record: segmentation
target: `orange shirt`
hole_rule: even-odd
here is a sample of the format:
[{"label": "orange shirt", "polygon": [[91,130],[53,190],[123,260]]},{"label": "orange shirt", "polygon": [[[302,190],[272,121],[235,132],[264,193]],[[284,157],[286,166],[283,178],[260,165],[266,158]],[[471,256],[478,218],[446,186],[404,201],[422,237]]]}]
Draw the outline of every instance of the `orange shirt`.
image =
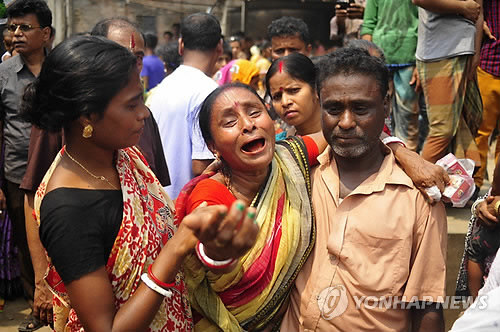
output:
[{"label": "orange shirt", "polygon": [[[431,296],[434,302],[442,302],[445,294],[445,268],[447,237],[446,213],[443,204],[429,205],[404,172],[398,167],[392,153],[388,152],[378,173],[372,175],[340,202],[339,197],[339,177],[335,160],[330,158],[330,146],[318,157],[319,165],[312,173],[312,197],[317,227],[317,236],[315,248],[300,273],[292,289],[290,305],[282,323],[281,331],[407,331],[410,323],[409,310],[391,303],[388,310],[382,298],[392,296],[404,297],[408,300],[427,300]],[[379,300],[374,308],[375,300],[364,301],[362,296],[370,296]]]}]

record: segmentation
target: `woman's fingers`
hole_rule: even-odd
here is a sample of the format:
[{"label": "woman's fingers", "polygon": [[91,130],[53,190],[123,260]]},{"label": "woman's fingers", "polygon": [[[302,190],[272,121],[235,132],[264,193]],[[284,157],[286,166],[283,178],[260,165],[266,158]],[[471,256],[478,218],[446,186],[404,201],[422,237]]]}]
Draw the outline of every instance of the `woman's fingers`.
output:
[{"label": "woman's fingers", "polygon": [[215,238],[214,243],[216,247],[224,247],[230,244],[233,239],[235,230],[239,228],[243,218],[246,207],[245,203],[240,200],[236,200],[232,205],[226,217],[220,226]]},{"label": "woman's fingers", "polygon": [[255,243],[259,230],[259,226],[255,223],[256,215],[256,209],[252,207],[248,207],[242,200],[236,200],[229,210],[224,206],[201,206],[196,209],[184,219],[180,225],[189,228],[204,245],[207,255],[214,260],[225,260],[229,258],[237,258],[241,256],[251,248]]},{"label": "woman's fingers", "polygon": [[203,242],[212,239],[217,235],[218,229],[227,214],[227,207],[222,205],[206,206],[201,206],[201,205],[191,213],[184,218],[181,224],[186,226],[192,230],[199,240]]},{"label": "woman's fingers", "polygon": [[259,231],[259,227],[256,223],[256,212],[255,208],[251,207],[246,210],[244,219],[239,229],[236,231],[232,241],[233,250],[234,250],[236,257],[239,257],[246,253],[248,250],[254,246]]},{"label": "woman's fingers", "polygon": [[241,201],[236,201],[232,206],[228,214],[225,219],[221,224],[217,235],[209,241],[203,242],[205,246],[207,255],[211,258],[217,260],[225,260],[231,258],[239,258],[254,245],[259,231],[259,226],[255,223],[256,211],[254,207],[246,208],[245,204]]}]

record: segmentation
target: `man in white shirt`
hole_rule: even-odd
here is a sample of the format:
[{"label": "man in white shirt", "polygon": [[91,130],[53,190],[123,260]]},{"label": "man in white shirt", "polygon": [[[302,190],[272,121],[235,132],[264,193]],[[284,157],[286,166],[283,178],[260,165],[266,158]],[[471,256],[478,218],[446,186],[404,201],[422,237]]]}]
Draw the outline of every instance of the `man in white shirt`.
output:
[{"label": "man in white shirt", "polygon": [[158,91],[150,97],[150,108],[157,122],[171,179],[171,185],[164,188],[172,199],[176,198],[184,185],[195,176],[199,175],[214,158],[213,154],[207,148],[198,126],[197,115],[199,107],[204,100],[218,85],[208,76],[213,72],[213,68],[222,50],[221,28],[216,18],[210,14],[196,13],[185,18],[181,24],[181,35],[179,47],[179,52],[183,58],[183,64],[161,82],[158,86]]}]

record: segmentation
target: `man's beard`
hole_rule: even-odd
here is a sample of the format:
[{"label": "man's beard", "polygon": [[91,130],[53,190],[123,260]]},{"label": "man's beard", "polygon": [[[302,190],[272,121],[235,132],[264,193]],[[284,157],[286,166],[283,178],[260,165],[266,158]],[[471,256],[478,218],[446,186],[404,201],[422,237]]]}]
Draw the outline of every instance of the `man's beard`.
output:
[{"label": "man's beard", "polygon": [[351,159],[356,159],[368,154],[369,151],[376,147],[377,143],[375,140],[371,141],[367,136],[361,133],[354,135],[337,135],[343,137],[348,137],[355,138],[359,139],[358,144],[354,145],[348,145],[336,144],[336,141],[332,133],[329,143],[334,153],[339,156],[344,158]]}]

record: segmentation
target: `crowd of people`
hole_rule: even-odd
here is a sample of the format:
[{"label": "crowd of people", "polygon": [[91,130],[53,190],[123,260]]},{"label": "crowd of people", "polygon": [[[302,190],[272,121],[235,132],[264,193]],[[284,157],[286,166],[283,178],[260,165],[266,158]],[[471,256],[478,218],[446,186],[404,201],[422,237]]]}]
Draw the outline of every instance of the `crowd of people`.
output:
[{"label": "crowd of people", "polygon": [[[499,0],[393,0],[337,1],[329,35],[338,47],[325,51],[313,43],[306,22],[288,15],[269,22],[267,39],[255,41],[240,31],[225,39],[216,16],[205,13],[190,14],[159,39],[155,33],[142,31],[126,17],[101,19],[91,31],[66,39],[52,49],[54,34],[51,12],[44,0],[16,0],[7,7],[8,24],[3,36],[6,51],[0,65],[0,105],[2,125],[0,212],[0,298],[13,298],[23,293],[33,311],[19,327],[19,331],[33,331],[46,324],[59,331],[444,331],[443,306],[446,298],[447,224],[445,205],[428,196],[426,189],[436,185],[443,192],[450,178],[435,162],[450,152],[476,162],[472,215],[457,283],[457,295],[486,297],[488,308],[471,308],[454,324],[452,331],[491,331],[498,323],[500,272],[499,266],[500,166],[496,167],[488,194],[475,200],[484,181],[489,140],[497,127],[500,83]],[[359,301],[368,297],[380,301],[398,301],[387,306]]]}]

